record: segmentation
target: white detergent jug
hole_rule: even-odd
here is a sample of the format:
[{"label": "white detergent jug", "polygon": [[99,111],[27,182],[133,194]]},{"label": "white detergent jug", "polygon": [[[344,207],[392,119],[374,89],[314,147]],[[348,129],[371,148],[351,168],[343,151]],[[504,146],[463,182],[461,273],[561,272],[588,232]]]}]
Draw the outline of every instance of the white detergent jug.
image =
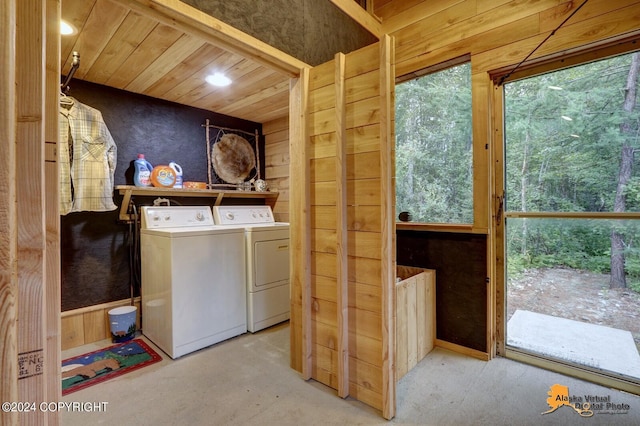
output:
[{"label": "white detergent jug", "polygon": [[181,166],[176,163],[172,161],[172,162],[169,163],[169,167],[170,167],[174,170],[176,178],[175,183],[172,188],[183,188],[183,174]]}]

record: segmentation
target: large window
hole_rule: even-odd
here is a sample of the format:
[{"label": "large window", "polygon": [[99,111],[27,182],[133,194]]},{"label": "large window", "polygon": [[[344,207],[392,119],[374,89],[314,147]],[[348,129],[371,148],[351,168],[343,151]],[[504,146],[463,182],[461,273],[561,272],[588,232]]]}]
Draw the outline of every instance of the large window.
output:
[{"label": "large window", "polygon": [[409,212],[412,222],[449,223],[473,223],[473,193],[471,88],[470,63],[465,63],[396,85],[396,109],[395,120],[396,142],[396,213]]}]

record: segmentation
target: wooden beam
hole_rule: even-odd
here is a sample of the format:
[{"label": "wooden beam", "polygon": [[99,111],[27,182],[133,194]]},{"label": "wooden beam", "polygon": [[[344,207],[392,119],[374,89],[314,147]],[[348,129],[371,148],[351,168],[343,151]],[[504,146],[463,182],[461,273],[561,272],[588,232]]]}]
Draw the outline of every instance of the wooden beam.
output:
[{"label": "wooden beam", "polygon": [[347,150],[346,121],[345,55],[339,52],[335,57],[335,95],[336,149],[335,155],[336,197],[336,274],[337,334],[337,355],[338,359],[337,372],[338,384],[337,388],[338,396],[345,398],[349,395],[349,342],[348,275],[348,246],[347,223]]},{"label": "wooden beam", "polygon": [[392,117],[394,82],[394,39],[386,35],[380,40],[380,187],[381,223],[382,227],[381,236],[382,241],[381,260],[381,293],[382,305],[381,309],[382,321],[382,415],[386,420],[395,417],[396,405],[395,348],[395,221],[394,219],[395,191],[393,184],[394,156],[394,140],[392,136]]},{"label": "wooden beam", "polygon": [[213,17],[178,0],[112,0],[143,15],[154,19],[162,23],[199,38],[221,48],[257,62],[273,70],[281,73],[289,77],[297,77],[300,69],[309,68],[307,64]]},{"label": "wooden beam", "polygon": [[[19,401],[18,391],[17,336],[17,305],[18,285],[17,262],[17,214],[15,200],[16,146],[15,72],[16,0],[4,0],[0,5],[0,92],[4,94],[0,99],[0,179],[3,183],[0,187],[0,229],[4,230],[0,234],[0,354],[0,401]],[[0,415],[0,425],[18,425],[18,413],[1,410]]]},{"label": "wooden beam", "polygon": [[380,39],[382,32],[382,28],[381,21],[376,17],[365,10],[353,0],[330,0],[332,3],[374,36]]},{"label": "wooden beam", "polygon": [[[46,395],[48,401],[60,401],[62,397],[61,382],[61,282],[59,190],[59,165],[56,147],[59,141],[58,117],[60,89],[60,55],[61,43],[59,32],[61,5],[59,0],[46,0],[46,43],[45,60],[46,64],[45,85],[45,170],[45,222],[46,226],[45,267],[45,289],[44,293],[45,313],[45,359]],[[59,413],[50,410],[47,414],[47,425],[53,426],[59,424]]]},{"label": "wooden beam", "polygon": [[[290,268],[291,284],[295,292],[301,293],[301,313],[298,324],[292,316],[291,349],[292,365],[298,364],[295,357],[300,356],[302,377],[306,380],[310,379],[312,374],[312,339],[311,324],[312,312],[311,299],[310,204],[310,182],[309,145],[307,129],[307,100],[309,88],[310,68],[304,68],[299,71],[299,78],[292,79],[290,93],[290,119],[289,124],[290,142],[290,180],[295,183],[290,190],[291,256]],[[301,327],[301,343],[294,341],[296,330]],[[292,312],[296,311],[295,301],[292,300]],[[300,354],[296,353],[300,347]]]},{"label": "wooden beam", "polygon": [[[44,167],[44,78],[46,65],[44,56],[46,35],[45,30],[45,0],[21,0],[17,2],[16,17],[16,62],[15,76],[16,82],[16,163],[21,166],[15,168],[18,237],[17,241],[18,273],[18,360],[19,365],[18,384],[18,401],[33,401],[37,405],[47,400],[44,368],[46,364],[45,336],[46,307],[44,300],[46,295],[45,282],[45,248],[46,242],[44,212],[45,208]],[[19,424],[47,424],[48,414],[44,411],[19,412]]]}]

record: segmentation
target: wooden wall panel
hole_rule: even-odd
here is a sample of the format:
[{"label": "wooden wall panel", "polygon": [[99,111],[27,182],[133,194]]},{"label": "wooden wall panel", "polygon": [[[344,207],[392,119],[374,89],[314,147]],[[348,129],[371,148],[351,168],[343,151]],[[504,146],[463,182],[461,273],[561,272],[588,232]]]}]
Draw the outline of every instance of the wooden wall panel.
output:
[{"label": "wooden wall panel", "polygon": [[289,116],[275,120],[263,124],[263,132],[265,139],[265,179],[269,185],[269,189],[278,192],[278,197],[273,207],[274,217],[276,221],[283,222],[290,222],[289,209],[290,163]]},{"label": "wooden wall panel", "polygon": [[[389,125],[380,121],[391,119],[390,103],[386,94],[393,91],[392,67],[390,41],[386,36],[382,48],[377,44],[346,55],[337,54],[335,60],[310,70],[307,118],[308,150],[309,226],[306,230],[309,237],[311,312],[307,319],[302,308],[302,322],[308,321],[312,338],[312,378],[336,389],[341,397],[350,395],[380,410],[386,419],[395,415],[395,383],[393,369],[393,310],[384,305],[394,298],[392,294],[394,279],[388,272],[394,264],[393,239],[393,221],[383,204],[393,199],[392,179],[387,147],[390,143]],[[292,329],[298,330],[299,325],[292,322]],[[301,291],[295,288],[293,294],[298,295]]]}]

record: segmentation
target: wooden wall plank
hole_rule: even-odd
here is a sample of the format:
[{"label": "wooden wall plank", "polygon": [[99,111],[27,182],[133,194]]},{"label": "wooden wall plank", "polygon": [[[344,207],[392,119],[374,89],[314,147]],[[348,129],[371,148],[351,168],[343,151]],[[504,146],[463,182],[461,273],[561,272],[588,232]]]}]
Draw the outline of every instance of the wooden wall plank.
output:
[{"label": "wooden wall plank", "polygon": [[325,110],[321,110],[316,112],[309,113],[309,132],[310,136],[313,136],[333,132],[336,130],[335,125],[335,113],[333,109],[329,109]]},{"label": "wooden wall plank", "polygon": [[393,33],[409,24],[418,20],[423,20],[452,8],[460,3],[471,3],[475,5],[476,0],[470,0],[466,1],[460,0],[432,0],[428,1],[420,0],[412,0],[410,1],[395,1],[380,10],[383,15],[383,31],[388,34]]},{"label": "wooden wall plank", "polygon": [[395,239],[395,189],[393,185],[394,165],[395,160],[393,154],[394,145],[392,121],[393,117],[392,112],[394,108],[392,95],[395,82],[394,60],[395,56],[394,40],[387,35],[380,42],[380,140],[380,183],[381,205],[380,214],[382,227],[381,238],[381,259],[380,284],[382,289],[381,322],[382,351],[383,365],[381,369],[382,379],[382,413],[384,418],[389,419],[395,417],[396,407],[395,348],[395,258],[396,254]]},{"label": "wooden wall plank", "polygon": [[77,316],[63,317],[61,319],[61,349],[64,350],[76,347],[84,344],[85,333],[84,330],[84,319],[82,315],[75,315]]},{"label": "wooden wall plank", "polygon": [[347,150],[349,154],[352,154],[366,152],[379,152],[380,146],[380,128],[378,123],[372,123],[374,124],[347,129]]},{"label": "wooden wall plank", "polygon": [[[408,310],[404,309],[398,309],[396,312],[396,365],[396,376],[399,378],[403,377],[409,371],[406,349],[408,345]],[[407,286],[397,286],[396,293],[396,300],[397,306],[406,306],[408,299],[408,290]]]},{"label": "wooden wall plank", "polygon": [[333,61],[329,61],[322,64],[318,65],[313,68],[313,72],[310,77],[309,84],[309,90],[310,92],[318,89],[322,87],[332,85],[334,82],[334,65]]},{"label": "wooden wall plank", "polygon": [[335,254],[332,254],[320,252],[311,252],[311,259],[310,264],[311,270],[311,274],[331,278],[335,280],[336,278],[336,258]]},{"label": "wooden wall plank", "polygon": [[531,16],[515,21],[506,24],[475,36],[463,39],[413,57],[398,62],[396,68],[397,76],[403,76],[429,65],[442,63],[453,58],[460,57],[468,54],[470,44],[478,52],[488,51],[506,43],[515,42],[531,37],[539,32],[539,19],[537,15],[531,15]]},{"label": "wooden wall plank", "polygon": [[377,70],[378,70],[380,65],[379,58],[379,44],[375,43],[348,54],[351,58],[347,60],[345,71],[345,78],[348,79]]},{"label": "wooden wall plank", "polygon": [[381,303],[381,295],[382,289],[378,286],[362,283],[350,281],[349,284],[349,302],[352,307],[362,310],[367,310],[373,312],[377,312]]},{"label": "wooden wall plank", "polygon": [[346,124],[347,128],[352,128],[371,125],[372,124],[380,123],[380,106],[379,104],[368,99],[364,99],[347,105],[347,117]]},{"label": "wooden wall plank", "polygon": [[346,97],[346,103],[353,103],[364,99],[377,98],[380,92],[379,81],[379,70],[375,69],[375,70],[349,78],[345,81]]},{"label": "wooden wall plank", "polygon": [[[46,0],[46,43],[45,58],[46,66],[45,89],[45,169],[45,226],[46,230],[45,263],[45,330],[46,334],[45,353],[46,396],[49,401],[61,401],[61,342],[60,338],[61,284],[60,233],[59,201],[58,197],[59,167],[57,155],[47,155],[47,151],[52,147],[56,147],[59,141],[58,116],[60,85],[60,46],[59,25],[61,12],[59,0]],[[47,425],[58,425],[60,420],[58,412],[47,412]]]},{"label": "wooden wall plank", "polygon": [[290,230],[291,242],[291,259],[292,313],[300,312],[299,318],[294,317],[292,322],[291,339],[291,367],[301,372],[303,379],[309,379],[312,374],[312,363],[311,308],[311,260],[309,231],[310,227],[309,213],[310,209],[310,190],[307,121],[307,98],[310,70],[305,68],[300,70],[299,78],[291,80],[290,99],[290,119],[289,124],[291,161],[291,180],[298,183],[298,190],[291,194],[291,206],[290,210],[291,224]]},{"label": "wooden wall plank", "polygon": [[348,258],[349,248],[347,230],[347,169],[348,165],[346,147],[346,109],[347,97],[345,79],[346,57],[340,53],[335,55],[334,87],[336,134],[335,155],[336,155],[334,172],[336,184],[336,241],[335,245],[337,262],[336,281],[337,349],[337,388],[338,396],[345,398],[349,395],[349,378],[350,374],[348,336],[349,332],[348,273]]},{"label": "wooden wall plank", "polygon": [[335,107],[336,103],[336,96],[335,89],[334,85],[328,85],[309,92],[309,104],[313,111],[318,111],[331,109]]},{"label": "wooden wall plank", "polygon": [[[18,401],[46,402],[47,381],[44,372],[46,361],[46,337],[45,320],[47,316],[45,299],[46,293],[46,252],[44,166],[44,123],[45,75],[46,63],[43,53],[45,49],[46,0],[25,0],[17,3],[17,20],[16,47],[20,60],[16,60],[16,108],[17,116],[16,139],[16,162],[21,165],[15,169],[18,238],[17,242],[18,272],[18,358],[34,362],[21,362],[18,383]],[[44,424],[48,413],[40,411],[33,413],[27,412],[19,413],[20,424]]]},{"label": "wooden wall plank", "polygon": [[350,330],[349,338],[350,356],[381,368],[383,364],[382,353],[380,345],[381,341],[365,335]]},{"label": "wooden wall plank", "polygon": [[263,132],[265,139],[265,179],[271,191],[278,191],[278,197],[272,207],[275,220],[281,222],[289,222],[289,185],[290,165],[291,161],[290,156],[289,126],[288,116],[283,119],[279,119],[263,123]]},{"label": "wooden wall plank", "polygon": [[[561,51],[566,51],[584,45],[639,30],[640,14],[640,1],[621,9],[616,9],[604,14],[580,21],[570,21],[532,55],[531,59],[543,57]],[[472,61],[474,73],[496,69],[515,64],[525,57],[545,38],[547,34],[541,34],[516,43],[497,47],[492,50],[478,54],[476,60]],[[590,8],[590,3],[584,7]]]},{"label": "wooden wall plank", "polygon": [[[473,188],[488,188],[489,184],[489,152],[486,141],[491,140],[491,101],[492,83],[488,74],[484,73],[471,75],[472,91],[472,111],[485,119],[475,119],[472,132],[473,146]],[[489,202],[489,197],[474,197],[474,207],[473,211],[474,219],[474,224],[488,224],[490,219],[489,216],[490,209]]]},{"label": "wooden wall plank", "polygon": [[[15,82],[16,70],[16,0],[0,2],[0,92],[4,94],[0,99],[0,141],[0,178],[3,183],[0,188],[0,227],[3,231],[0,235],[0,305],[0,380],[0,401],[19,401],[18,384],[19,371],[17,362],[18,352],[17,307],[18,301],[17,236],[16,179],[16,106],[15,102],[16,88]],[[3,410],[0,414],[0,424],[13,426],[18,424],[18,413]]]},{"label": "wooden wall plank", "polygon": [[313,313],[312,320],[334,328],[336,335],[335,350],[339,347],[338,335],[339,331],[338,324],[338,316],[337,314],[338,310],[336,301],[328,301],[318,298],[312,298],[312,311]]},{"label": "wooden wall plank", "polygon": [[382,244],[381,239],[381,234],[376,232],[370,232],[350,231],[348,234],[348,241],[349,253],[360,258],[366,258],[382,260],[381,257]]}]

